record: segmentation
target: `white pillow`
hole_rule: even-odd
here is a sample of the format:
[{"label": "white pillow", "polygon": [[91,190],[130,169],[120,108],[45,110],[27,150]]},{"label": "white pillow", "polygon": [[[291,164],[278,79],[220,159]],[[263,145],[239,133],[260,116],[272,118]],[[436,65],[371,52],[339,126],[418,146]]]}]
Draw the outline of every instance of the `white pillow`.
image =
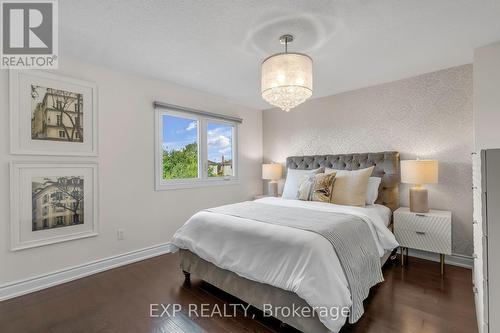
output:
[{"label": "white pillow", "polygon": [[292,169],[288,168],[287,175],[282,195],[282,198],[287,199],[298,199],[299,195],[299,186],[302,179],[303,181],[304,176],[309,176],[320,172],[321,168],[316,169],[312,170],[306,170]]},{"label": "white pillow", "polygon": [[373,205],[377,199],[379,191],[378,190],[381,182],[381,178],[379,177],[370,177],[368,181],[368,184],[366,194],[366,204],[369,205]]}]

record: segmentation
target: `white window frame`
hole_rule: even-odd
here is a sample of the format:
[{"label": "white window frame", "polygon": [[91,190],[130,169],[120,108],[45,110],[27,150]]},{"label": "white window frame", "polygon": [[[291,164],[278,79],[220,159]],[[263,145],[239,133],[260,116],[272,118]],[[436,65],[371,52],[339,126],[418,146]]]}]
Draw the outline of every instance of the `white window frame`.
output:
[{"label": "white window frame", "polygon": [[[157,191],[210,186],[216,186],[238,184],[239,182],[238,174],[239,170],[239,152],[238,145],[239,139],[237,122],[201,114],[196,114],[163,107],[161,108],[155,108],[155,190]],[[163,179],[163,125],[162,116],[165,115],[175,116],[198,121],[197,132],[198,130],[198,178],[172,179],[167,180]],[[232,126],[232,151],[233,175],[221,177],[208,177],[208,144],[207,137],[208,135],[207,126],[208,122]]]}]

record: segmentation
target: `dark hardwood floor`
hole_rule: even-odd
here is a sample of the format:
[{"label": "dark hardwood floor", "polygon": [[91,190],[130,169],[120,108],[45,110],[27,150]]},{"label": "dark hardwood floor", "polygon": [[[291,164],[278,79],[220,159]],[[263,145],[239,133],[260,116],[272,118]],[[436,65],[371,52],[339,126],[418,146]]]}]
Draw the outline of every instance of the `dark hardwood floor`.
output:
[{"label": "dark hardwood floor", "polygon": [[[170,332],[294,332],[289,328],[280,328],[278,321],[259,317],[259,311],[252,311],[258,320],[246,317],[241,313],[232,318],[187,316],[189,304],[216,304],[222,308],[224,304],[233,303],[233,298],[196,279],[189,288],[183,286],[183,276],[178,267],[177,254],[168,254],[105,272],[0,303],[0,333],[52,332]],[[442,279],[439,273],[439,264],[411,257],[406,269],[389,263],[384,268],[385,282],[372,290],[365,304],[365,314],[357,324],[343,327],[342,333],[440,333],[444,332],[463,333],[477,333],[470,270],[451,266],[446,266],[446,275]],[[178,302],[184,309],[175,316],[149,317],[151,303],[173,304]]]}]

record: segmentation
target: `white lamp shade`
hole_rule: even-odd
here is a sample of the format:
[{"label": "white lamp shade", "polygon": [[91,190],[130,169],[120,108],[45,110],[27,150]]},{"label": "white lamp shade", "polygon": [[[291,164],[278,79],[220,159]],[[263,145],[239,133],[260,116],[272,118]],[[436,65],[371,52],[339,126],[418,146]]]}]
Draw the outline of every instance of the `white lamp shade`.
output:
[{"label": "white lamp shade", "polygon": [[405,160],[401,162],[401,179],[402,183],[406,183],[418,185],[427,184],[438,183],[438,160]]},{"label": "white lamp shade", "polygon": [[286,111],[302,103],[312,95],[313,86],[312,59],[307,55],[295,53],[282,53],[271,56],[262,62],[261,91],[263,99],[272,105],[279,107]]},{"label": "white lamp shade", "polygon": [[279,164],[274,163],[272,164],[263,164],[262,167],[262,179],[271,180],[278,180],[282,178],[282,166]]}]

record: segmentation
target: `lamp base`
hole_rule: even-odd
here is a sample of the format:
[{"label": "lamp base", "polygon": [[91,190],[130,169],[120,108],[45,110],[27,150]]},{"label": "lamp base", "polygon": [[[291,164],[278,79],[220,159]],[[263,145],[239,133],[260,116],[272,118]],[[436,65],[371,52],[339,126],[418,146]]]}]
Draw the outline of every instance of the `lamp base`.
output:
[{"label": "lamp base", "polygon": [[411,212],[420,213],[425,213],[429,212],[428,199],[428,190],[422,187],[413,187],[411,188],[410,189],[410,210]]},{"label": "lamp base", "polygon": [[278,183],[275,181],[270,181],[268,184],[268,195],[270,196],[277,197],[278,195]]}]

